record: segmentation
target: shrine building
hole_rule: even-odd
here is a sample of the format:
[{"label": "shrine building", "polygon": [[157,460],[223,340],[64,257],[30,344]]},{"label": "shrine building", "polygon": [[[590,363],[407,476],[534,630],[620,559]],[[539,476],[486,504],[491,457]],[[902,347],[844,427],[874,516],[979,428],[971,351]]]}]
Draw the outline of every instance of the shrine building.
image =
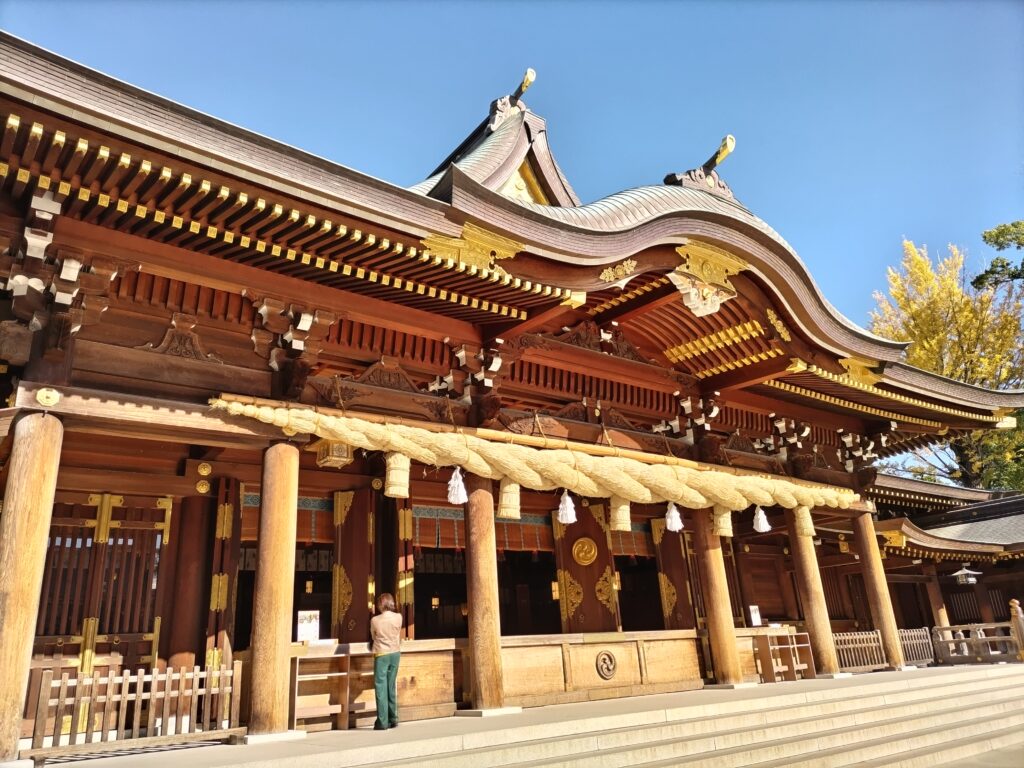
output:
[{"label": "shrine building", "polygon": [[[112,676],[138,674],[138,691],[165,668],[219,676],[240,693],[225,721],[254,735],[363,725],[374,712],[368,625],[375,595],[393,592],[405,622],[399,688],[403,719],[776,680],[777,672],[834,675],[857,665],[843,659],[843,633],[874,633],[877,669],[908,665],[904,630],[1006,620],[1008,599],[1024,595],[1024,543],[960,537],[945,515],[968,505],[1012,503],[991,494],[877,476],[874,461],[976,430],[1013,428],[1024,392],[982,390],[907,365],[904,344],[874,336],[836,312],[785,238],[738,201],[725,178],[734,141],[687,150],[693,167],[584,205],[557,163],[551,145],[563,140],[523,100],[534,74],[480,113],[481,123],[421,182],[405,189],[240,128],[79,65],[9,35],[0,35],[0,340],[4,490],[0,537],[0,762],[33,745],[114,727],[117,711],[78,701],[71,717],[50,705],[89,676]],[[157,733],[168,716],[150,706],[119,722],[137,736]],[[917,525],[918,515],[948,527],[944,535]],[[212,710],[192,703],[192,728]]]}]

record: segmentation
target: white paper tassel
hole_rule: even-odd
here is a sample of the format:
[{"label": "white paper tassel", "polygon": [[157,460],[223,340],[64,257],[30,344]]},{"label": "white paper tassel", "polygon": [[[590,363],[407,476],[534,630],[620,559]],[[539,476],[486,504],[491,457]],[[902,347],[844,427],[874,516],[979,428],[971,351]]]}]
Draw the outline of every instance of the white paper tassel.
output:
[{"label": "white paper tassel", "polygon": [[468,497],[462,476],[461,469],[456,466],[448,483],[448,501],[453,504],[462,505],[468,503]]},{"label": "white paper tassel", "polygon": [[769,533],[772,529],[764,511],[759,505],[755,509],[753,525],[755,531],[759,533]]},{"label": "white paper tassel", "polygon": [[669,501],[668,503],[665,517],[666,529],[671,532],[680,532],[683,528],[683,522],[680,514],[674,502]]},{"label": "white paper tassel", "polygon": [[557,519],[562,525],[568,525],[576,522],[577,520],[574,503],[567,490],[564,490],[560,500]]}]

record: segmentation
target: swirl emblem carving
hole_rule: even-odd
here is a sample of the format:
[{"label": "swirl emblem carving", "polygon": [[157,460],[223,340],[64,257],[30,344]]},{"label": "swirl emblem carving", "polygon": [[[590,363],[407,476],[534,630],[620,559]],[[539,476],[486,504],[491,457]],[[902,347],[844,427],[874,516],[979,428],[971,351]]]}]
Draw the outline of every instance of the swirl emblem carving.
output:
[{"label": "swirl emblem carving", "polygon": [[617,662],[615,656],[609,651],[601,651],[597,654],[595,664],[597,673],[603,680],[609,680],[613,678],[616,672],[617,666]]},{"label": "swirl emblem carving", "polygon": [[582,537],[573,544],[572,551],[572,555],[575,562],[582,566],[587,566],[593,563],[597,557],[597,546],[593,539],[586,537]]}]

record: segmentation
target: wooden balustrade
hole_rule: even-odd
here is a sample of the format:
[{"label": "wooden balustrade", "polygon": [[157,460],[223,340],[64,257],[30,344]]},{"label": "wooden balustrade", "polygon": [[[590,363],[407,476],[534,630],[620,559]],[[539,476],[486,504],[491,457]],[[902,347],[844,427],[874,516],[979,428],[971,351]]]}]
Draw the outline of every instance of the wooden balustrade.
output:
[{"label": "wooden balustrade", "polygon": [[935,654],[931,631],[927,627],[911,629],[899,629],[898,633],[905,661],[909,665],[923,666],[935,663]]},{"label": "wooden balustrade", "polygon": [[840,669],[845,672],[853,672],[872,671],[889,667],[883,648],[881,634],[878,630],[869,631],[833,633]]},{"label": "wooden balustrade", "polygon": [[1020,661],[1021,646],[1011,633],[1011,622],[993,622],[939,627],[932,629],[932,639],[935,650],[937,663],[945,664],[999,663]]},{"label": "wooden balustrade", "polygon": [[164,673],[142,669],[98,676],[86,675],[74,677],[65,672],[56,680],[51,669],[43,670],[39,686],[31,748],[20,752],[20,758],[32,758],[38,763],[48,759],[138,747],[239,738],[247,731],[239,725],[239,685],[241,662],[235,662],[232,668],[168,668]]}]

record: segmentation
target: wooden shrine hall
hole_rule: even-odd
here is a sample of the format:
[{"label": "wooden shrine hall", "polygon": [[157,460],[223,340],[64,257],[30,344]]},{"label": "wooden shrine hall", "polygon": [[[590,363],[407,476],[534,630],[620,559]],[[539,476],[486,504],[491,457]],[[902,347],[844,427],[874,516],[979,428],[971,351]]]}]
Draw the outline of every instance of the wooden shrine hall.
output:
[{"label": "wooden shrine hall", "polygon": [[[404,189],[210,117],[0,34],[0,357],[3,361],[3,504],[0,522],[0,761],[18,756],[20,739],[88,740],[110,728],[139,737],[166,732],[170,705],[181,727],[245,727],[250,735],[354,725],[374,709],[367,633],[375,594],[394,592],[406,626],[398,689],[404,718],[774,680],[780,647],[792,655],[784,673],[837,675],[836,632],[876,630],[888,668],[905,666],[898,630],[945,623],[943,598],[964,560],[984,574],[1017,573],[1024,546],[942,540],[904,521],[875,523],[875,460],[972,430],[1011,428],[1024,393],[981,390],[906,365],[903,344],[876,337],[843,318],[820,293],[796,253],[777,232],[738,202],[721,174],[732,136],[706,162],[656,183],[583,205],[554,159],[545,122],[524,103],[532,71],[423,182]],[[156,707],[158,682],[165,693],[180,684],[177,703]],[[198,705],[198,680],[220,698]],[[72,716],[53,709],[77,690]]]}]

